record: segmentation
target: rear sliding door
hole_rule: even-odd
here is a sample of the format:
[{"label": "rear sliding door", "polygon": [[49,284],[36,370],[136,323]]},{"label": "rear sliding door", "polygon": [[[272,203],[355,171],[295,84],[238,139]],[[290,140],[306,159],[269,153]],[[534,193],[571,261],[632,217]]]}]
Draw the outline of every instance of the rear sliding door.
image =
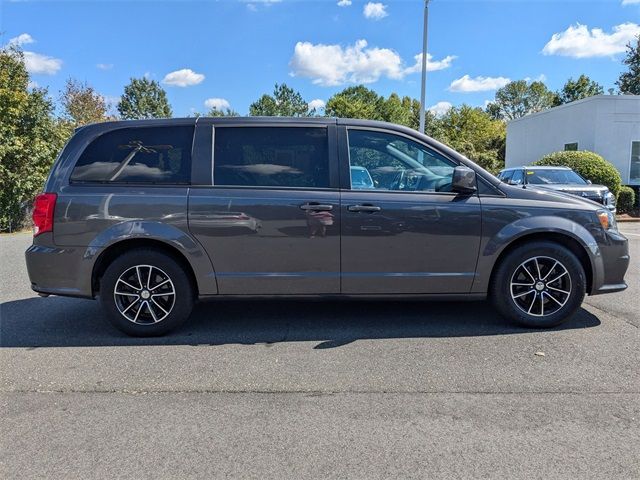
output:
[{"label": "rear sliding door", "polygon": [[337,180],[335,126],[320,123],[275,125],[271,123],[263,125],[229,124],[213,129],[212,181],[210,185],[192,186],[189,196],[189,229],[206,250],[213,263],[220,294],[332,294],[340,292],[340,210]]}]

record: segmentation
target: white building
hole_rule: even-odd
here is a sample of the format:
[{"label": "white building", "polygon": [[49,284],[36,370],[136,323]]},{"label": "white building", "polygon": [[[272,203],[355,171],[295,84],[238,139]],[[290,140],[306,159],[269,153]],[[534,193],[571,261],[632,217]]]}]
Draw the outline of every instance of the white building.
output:
[{"label": "white building", "polygon": [[507,126],[506,159],[506,167],[527,165],[550,153],[563,150],[589,150],[597,153],[613,164],[618,170],[622,178],[622,183],[628,185],[640,185],[640,96],[632,95],[599,95],[574,102],[520,118],[509,122]]}]

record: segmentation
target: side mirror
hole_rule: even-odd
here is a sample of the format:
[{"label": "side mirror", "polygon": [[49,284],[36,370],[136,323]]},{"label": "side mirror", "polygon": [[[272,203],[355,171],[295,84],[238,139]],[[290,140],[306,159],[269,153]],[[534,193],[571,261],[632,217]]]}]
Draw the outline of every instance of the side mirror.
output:
[{"label": "side mirror", "polygon": [[460,165],[454,168],[452,182],[452,191],[464,194],[471,194],[477,191],[477,184],[475,171],[465,166]]},{"label": "side mirror", "polygon": [[587,184],[591,185],[592,183],[592,181],[588,179],[587,180]]}]

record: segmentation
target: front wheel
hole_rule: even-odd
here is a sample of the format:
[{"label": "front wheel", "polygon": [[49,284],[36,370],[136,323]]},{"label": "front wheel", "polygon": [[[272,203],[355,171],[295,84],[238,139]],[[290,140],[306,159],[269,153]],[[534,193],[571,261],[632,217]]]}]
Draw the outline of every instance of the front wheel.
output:
[{"label": "front wheel", "polygon": [[584,298],[586,289],[586,279],[584,270],[580,262],[572,252],[561,245],[550,242],[535,242],[525,244],[508,253],[498,266],[491,283],[490,292],[494,305],[503,316],[528,327],[543,328],[557,326],[572,316],[580,306]]},{"label": "front wheel", "polygon": [[189,277],[181,265],[170,256],[156,250],[133,250],[120,256],[108,266],[102,278],[100,288],[100,299],[110,321],[118,329],[132,336],[155,336],[162,335],[179,326],[189,317],[193,306],[194,292]]}]

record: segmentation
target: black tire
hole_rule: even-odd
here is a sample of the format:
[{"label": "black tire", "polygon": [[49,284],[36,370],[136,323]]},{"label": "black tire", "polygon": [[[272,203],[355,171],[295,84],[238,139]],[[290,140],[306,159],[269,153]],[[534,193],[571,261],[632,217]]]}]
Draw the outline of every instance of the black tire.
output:
[{"label": "black tire", "polygon": [[[490,297],[495,307],[503,316],[524,326],[534,328],[548,328],[556,326],[567,320],[580,308],[586,292],[586,278],[584,270],[578,258],[569,250],[563,246],[552,242],[530,242],[517,247],[503,258],[493,274],[490,289]],[[551,271],[552,262],[560,263]]]},{"label": "black tire", "polygon": [[[106,269],[100,283],[100,300],[110,322],[117,328],[128,335],[142,337],[160,336],[180,326],[190,315],[194,302],[194,288],[189,276],[182,266],[171,256],[159,251],[150,249],[134,249],[116,258]],[[170,281],[161,285],[166,276]],[[142,276],[142,283],[136,280]],[[116,284],[118,284],[118,294],[116,295]],[[173,296],[168,292],[173,289]],[[153,289],[154,284],[160,286]],[[135,322],[130,318],[135,316]]]}]

